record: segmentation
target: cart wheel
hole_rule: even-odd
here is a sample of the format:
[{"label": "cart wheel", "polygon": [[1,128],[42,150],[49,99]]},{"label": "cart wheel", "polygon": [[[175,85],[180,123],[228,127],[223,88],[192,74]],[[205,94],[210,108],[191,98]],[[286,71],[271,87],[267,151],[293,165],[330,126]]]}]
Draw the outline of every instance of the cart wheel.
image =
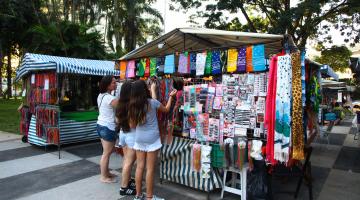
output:
[{"label": "cart wheel", "polygon": [[29,142],[28,141],[28,139],[26,135],[25,134],[22,138],[22,142],[25,143]]}]

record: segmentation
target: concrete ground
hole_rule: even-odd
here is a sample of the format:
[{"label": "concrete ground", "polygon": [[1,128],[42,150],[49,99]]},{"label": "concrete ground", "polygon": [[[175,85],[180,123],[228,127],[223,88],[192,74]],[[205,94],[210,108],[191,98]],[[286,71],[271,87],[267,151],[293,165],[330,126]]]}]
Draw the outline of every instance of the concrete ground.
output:
[{"label": "concrete ground", "polygon": [[[110,168],[119,175],[118,182],[113,184],[104,184],[99,181],[99,161],[101,153],[101,145],[98,141],[67,146],[63,147],[61,151],[61,159],[58,159],[58,153],[56,148],[44,149],[21,142],[20,137],[12,134],[0,133],[0,199],[16,199],[37,200],[42,199],[63,200],[68,199],[85,200],[94,199],[98,200],[105,199],[119,199],[123,200],[132,199],[132,196],[121,197],[118,193],[122,158],[114,153],[111,158]],[[346,120],[333,129],[329,137],[330,144],[327,144],[327,140],[319,138],[313,145],[314,150],[311,159],[312,167],[314,199],[324,200],[341,199],[355,200],[360,199],[360,141],[353,139],[353,135],[349,133],[351,125],[350,120]],[[157,177],[155,187],[155,194],[168,200],[176,200],[180,199],[187,200],[201,200],[207,198],[207,193],[199,191],[177,184],[169,182],[160,183]],[[274,199],[293,199],[293,193],[298,179],[279,179],[273,178],[273,193]],[[309,199],[306,183],[303,183],[298,199]],[[210,194],[210,199],[220,199],[220,191],[215,191]],[[226,193],[224,199],[238,199],[241,197]]]}]

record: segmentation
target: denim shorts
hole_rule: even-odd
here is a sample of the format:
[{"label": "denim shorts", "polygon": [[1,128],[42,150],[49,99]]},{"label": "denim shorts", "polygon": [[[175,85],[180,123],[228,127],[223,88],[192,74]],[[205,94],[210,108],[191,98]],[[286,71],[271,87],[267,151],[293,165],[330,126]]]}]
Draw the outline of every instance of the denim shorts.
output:
[{"label": "denim shorts", "polygon": [[131,132],[125,133],[121,131],[120,130],[119,139],[119,146],[126,147],[133,149],[135,141],[135,132]]},{"label": "denim shorts", "polygon": [[115,142],[117,138],[118,137],[116,132],[112,130],[111,131],[108,127],[97,124],[97,132],[100,138],[104,139],[106,141],[111,142]]}]

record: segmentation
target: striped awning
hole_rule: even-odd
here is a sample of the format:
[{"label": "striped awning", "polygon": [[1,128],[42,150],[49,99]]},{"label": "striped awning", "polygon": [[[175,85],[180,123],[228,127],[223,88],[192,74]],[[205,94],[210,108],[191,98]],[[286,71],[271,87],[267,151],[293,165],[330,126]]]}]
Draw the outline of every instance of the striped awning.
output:
[{"label": "striped awning", "polygon": [[94,60],[73,58],[54,56],[44,55],[38,54],[26,53],[23,59],[21,64],[16,73],[16,80],[18,80],[30,72],[34,71],[51,70],[56,70],[57,73],[82,74],[85,75],[96,75],[100,76],[109,75],[119,75],[119,71],[114,69],[115,61],[110,61]]}]

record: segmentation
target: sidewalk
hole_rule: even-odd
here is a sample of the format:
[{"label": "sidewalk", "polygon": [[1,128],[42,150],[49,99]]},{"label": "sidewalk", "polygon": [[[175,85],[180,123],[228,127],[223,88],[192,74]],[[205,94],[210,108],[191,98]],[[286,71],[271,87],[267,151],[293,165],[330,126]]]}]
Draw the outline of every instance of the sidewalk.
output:
[{"label": "sidewalk", "polygon": [[[118,192],[120,185],[120,177],[115,184],[104,184],[99,181],[99,162],[102,150],[100,142],[85,143],[76,145],[64,146],[61,152],[62,157],[59,161],[56,147],[47,150],[21,142],[19,135],[1,133],[0,152],[0,199],[25,199],[35,200],[42,199],[63,200],[67,199],[84,200],[94,199],[98,200],[107,199],[115,199],[126,200],[133,199],[133,196],[121,197]],[[313,153],[311,159],[312,164],[313,186],[314,199],[323,200],[343,199],[352,200],[360,199],[360,142],[353,140],[353,135],[349,134],[351,125],[350,120],[346,120],[334,128],[330,136],[330,145],[326,145],[326,140],[320,139],[313,144]],[[159,171],[157,171],[155,182],[155,194],[168,200],[207,200],[207,193],[199,191],[177,184],[166,181],[160,184],[159,179]],[[286,180],[273,180],[274,200],[293,199],[293,193],[278,193],[281,191],[295,192],[297,178]],[[111,158],[110,168],[121,177],[121,168],[122,158],[114,153]],[[307,187],[304,182],[297,200],[309,199]],[[210,199],[220,199],[220,190],[210,193]],[[225,192],[224,199],[228,200],[239,199],[239,197]]]}]

